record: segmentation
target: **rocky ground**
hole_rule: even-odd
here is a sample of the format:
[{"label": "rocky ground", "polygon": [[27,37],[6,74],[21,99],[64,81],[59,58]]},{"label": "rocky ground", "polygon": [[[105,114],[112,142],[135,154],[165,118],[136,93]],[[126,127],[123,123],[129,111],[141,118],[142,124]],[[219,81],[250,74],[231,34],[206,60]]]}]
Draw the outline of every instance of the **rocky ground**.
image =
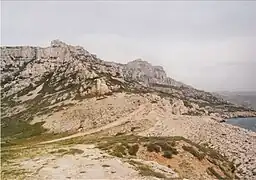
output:
[{"label": "rocky ground", "polygon": [[[84,123],[88,122],[88,128],[80,129],[80,132],[70,136],[39,143],[46,146],[55,143],[63,143],[71,141],[73,145],[85,141],[80,139],[91,134],[96,134],[100,137],[111,137],[116,138],[120,135],[133,133],[134,135],[138,135],[146,137],[165,137],[182,136],[205,147],[209,147],[216,150],[221,154],[227,157],[229,161],[234,163],[236,176],[242,179],[255,179],[256,152],[254,147],[256,146],[256,133],[224,123],[219,123],[214,116],[200,116],[182,115],[182,112],[187,111],[186,107],[178,101],[174,103],[155,95],[150,94],[138,95],[120,93],[112,97],[108,97],[98,101],[91,99],[88,102],[84,101],[74,106],[74,110],[89,107],[88,104],[94,103],[93,110],[88,112],[98,111],[96,109],[109,109],[109,113],[102,116],[98,113],[95,115],[90,115],[91,119],[96,119],[97,124],[94,126],[90,126],[90,121],[84,121]],[[80,160],[84,163],[91,159],[84,159],[79,154],[76,159],[70,156],[64,156],[59,160],[54,160],[48,165],[41,166],[53,155],[37,158],[42,159],[42,163],[32,160],[22,162],[25,169],[29,169],[33,172],[41,172],[33,177],[45,179],[57,177],[60,172],[64,171],[72,174],[71,178],[89,177],[90,173],[81,174],[76,171],[80,165]],[[190,159],[186,161],[189,165],[182,172],[180,166],[174,168],[177,175],[183,175],[182,178],[197,179],[200,177],[204,179],[208,176],[207,173],[203,175],[196,171],[189,176],[188,175],[192,166],[202,166],[194,162]],[[182,164],[183,157],[177,160],[168,161],[164,160],[153,154],[143,153],[137,157],[146,161],[153,161],[165,166],[175,166],[175,163]],[[115,178],[119,179],[121,175],[117,173],[113,175],[111,172],[105,172],[105,168],[101,168],[99,176],[104,174],[109,179]],[[79,145],[72,147],[75,149],[80,149],[89,154],[92,151],[97,154],[98,150],[94,148],[89,148],[92,150],[87,150],[90,146]],[[73,111],[71,107],[65,110],[59,111],[59,116],[53,115],[53,117],[64,117],[65,113],[71,115]],[[79,126],[80,121],[66,121],[66,127],[73,125]],[[60,162],[72,162],[74,161],[74,167],[78,166],[77,168],[73,168],[68,165],[58,164]],[[79,119],[79,117],[84,117],[85,114],[73,116],[73,119]],[[132,176],[127,175],[128,178],[144,178],[136,175]],[[110,118],[112,113],[111,108],[119,117],[114,116]],[[105,162],[104,158],[101,156],[97,158],[101,162]],[[49,116],[49,122],[45,122],[51,125],[51,116]],[[52,171],[57,172],[50,175],[48,171]],[[63,179],[65,174],[68,178],[68,174],[62,173]],[[89,172],[94,170],[85,169]],[[96,165],[89,167],[96,168]],[[119,104],[123,104],[124,109]],[[100,163],[95,160],[95,164]],[[132,169],[126,171],[133,172]],[[78,171],[84,171],[84,168]],[[123,166],[122,162],[119,166]]]},{"label": "rocky ground", "polygon": [[73,147],[74,154],[68,153],[61,156],[57,156],[56,154],[60,154],[61,150],[65,152],[65,149],[60,149],[56,151],[53,155],[41,156],[36,157],[33,159],[28,159],[20,163],[22,167],[36,173],[31,175],[31,178],[26,176],[26,179],[42,179],[46,180],[59,179],[144,179],[129,163],[123,162],[120,158],[116,158],[109,155],[103,151],[96,148],[92,145],[84,145],[80,144]]},{"label": "rocky ground", "polygon": [[214,151],[192,143],[188,140],[181,137],[160,138],[156,137],[149,138],[133,135],[125,135],[123,136],[111,136],[107,137],[93,136],[86,136],[56,143],[35,145],[29,147],[5,148],[2,149],[3,158],[1,174],[3,179],[72,179],[165,179],[212,179],[215,177],[226,177],[230,178],[234,177],[233,169],[233,164],[220,155],[218,157],[212,153]]},{"label": "rocky ground", "polygon": [[[158,179],[153,177],[144,177],[137,172],[132,165],[128,163],[123,161],[119,158],[111,156],[104,152],[94,147],[94,145],[77,145],[71,148],[52,149],[48,154],[38,155],[32,158],[18,159],[9,163],[15,163],[8,166],[9,169],[5,169],[5,165],[3,166],[2,175],[2,179],[29,179],[34,180],[36,179],[41,180],[64,179]],[[12,167],[14,172],[10,172]]]},{"label": "rocky ground", "polygon": [[218,150],[223,154],[227,156],[230,160],[234,162],[237,167],[237,172],[241,178],[250,179],[256,179],[256,151],[254,147],[256,147],[256,133],[237,127],[227,124],[223,123],[219,123],[213,120],[209,117],[194,117],[174,116],[171,118],[164,118],[160,121],[153,127],[149,131],[142,133],[142,135],[151,136],[172,136],[174,135],[183,136],[201,144],[206,144],[211,147]]}]

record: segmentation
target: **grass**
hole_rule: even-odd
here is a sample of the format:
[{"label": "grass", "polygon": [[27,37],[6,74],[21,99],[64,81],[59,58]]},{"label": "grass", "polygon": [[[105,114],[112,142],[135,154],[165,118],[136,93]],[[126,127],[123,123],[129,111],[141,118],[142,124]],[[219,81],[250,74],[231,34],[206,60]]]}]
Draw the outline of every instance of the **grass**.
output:
[{"label": "grass", "polygon": [[24,179],[26,178],[28,173],[31,173],[25,170],[26,169],[17,168],[15,169],[2,169],[1,172],[1,178],[2,180],[17,179]]},{"label": "grass", "polygon": [[[106,151],[110,154],[118,157],[127,159],[135,157],[135,159],[140,148],[144,146],[148,151],[153,152],[161,153],[163,157],[167,158],[171,158],[178,153],[177,149],[175,148],[178,141],[182,141],[188,143],[189,145],[181,147],[186,151],[190,152],[192,154],[200,160],[204,158],[210,162],[213,162],[214,168],[220,169],[224,173],[225,177],[229,178],[234,175],[234,168],[232,162],[227,161],[225,157],[221,156],[218,152],[206,147],[194,143],[189,140],[182,137],[177,136],[171,137],[145,137],[133,135],[105,136],[101,136],[100,134],[93,134],[85,136],[70,139],[63,141],[56,142],[45,145],[35,145],[34,147],[32,143],[29,147],[22,148],[19,149],[20,146],[13,146],[3,147],[1,153],[2,158],[2,162],[7,163],[17,158],[24,157],[32,158],[41,154],[48,153],[64,155],[67,154],[75,155],[84,153],[83,150],[73,148],[69,149],[64,147],[74,144],[95,144],[98,148]],[[136,165],[142,174],[145,174],[149,176],[163,177],[163,174],[155,172],[148,167],[142,164],[137,164]],[[39,136],[31,138],[32,142],[37,142],[45,138]],[[214,175],[213,169],[208,169],[207,172],[213,174],[216,178],[216,172]],[[29,138],[26,140],[30,141]]]},{"label": "grass", "polygon": [[143,163],[132,160],[127,161],[130,163],[128,164],[130,164],[136,167],[136,168],[139,172],[140,175],[145,176],[150,176],[160,178],[165,178],[167,177],[163,174],[158,172],[156,172],[153,170],[147,165],[143,164]]},{"label": "grass", "polygon": [[67,149],[59,149],[57,150],[49,152],[52,154],[57,154],[64,153],[68,151]]},{"label": "grass", "polygon": [[95,139],[94,143],[98,144],[97,147],[103,150],[105,150],[115,156],[121,157],[125,156],[130,155],[136,156],[140,146],[146,146],[148,150],[149,151],[154,152],[152,151],[158,152],[162,151],[161,150],[161,149],[172,152],[172,154],[178,154],[177,150],[171,145],[175,146],[175,140],[182,139],[181,137],[168,137],[169,140],[166,143],[163,137],[144,137],[132,135],[118,135],[120,136],[106,137]]},{"label": "grass", "polygon": [[74,148],[70,148],[69,150],[63,153],[63,155],[70,154],[71,155],[82,154],[85,152],[83,150]]},{"label": "grass", "polygon": [[224,178],[217,172],[216,171],[213,167],[209,167],[208,169],[207,167],[207,172],[209,175],[213,175],[214,176],[218,179],[220,180],[224,180],[226,178]]},{"label": "grass", "polygon": [[165,178],[167,177],[163,174],[158,172],[153,171],[150,167],[146,165],[141,165],[143,166],[138,166],[138,170],[139,170],[141,175],[144,176],[151,176],[159,178]]},{"label": "grass", "polygon": [[[146,147],[149,152],[163,152],[163,156],[166,158],[170,158],[174,155],[178,154],[177,148],[175,148],[177,141],[184,141],[190,145],[182,146],[184,150],[189,152],[199,160],[207,159],[210,162],[214,162],[213,164],[225,174],[225,177],[230,178],[234,173],[234,167],[233,163],[228,161],[228,159],[220,154],[216,151],[208,147],[202,146],[182,137],[177,136],[171,137],[144,137],[133,135],[122,135],[118,136],[98,138],[93,142],[98,143],[98,147],[109,152],[112,152],[112,155],[125,158],[129,158],[130,153],[129,152],[129,147],[131,147],[131,144],[138,144],[138,146],[142,146]],[[221,164],[221,168],[219,167]]]},{"label": "grass", "polygon": [[4,127],[1,127],[1,134],[2,138],[6,138],[6,137],[18,139],[27,138],[39,135],[46,131],[42,126],[44,123],[45,122],[41,122],[33,124],[33,125],[26,121],[10,119],[8,118],[4,118],[6,119],[2,119],[2,123],[4,123]]},{"label": "grass", "polygon": [[1,158],[2,162],[6,162],[11,161],[15,159],[22,158],[32,158],[39,155],[44,154],[46,154],[52,152],[53,149],[56,149],[60,147],[57,145],[34,145],[32,146],[23,147],[25,146],[6,147],[2,147],[1,150]]},{"label": "grass", "polygon": [[204,159],[205,155],[205,153],[201,153],[196,150],[196,149],[191,146],[187,146],[183,145],[182,148],[186,151],[187,151],[197,158],[197,159],[201,161],[202,160]]},{"label": "grass", "polygon": [[[225,176],[231,179],[232,177],[233,176],[229,173],[228,172],[224,166],[220,165],[217,167],[219,167],[222,172],[223,172]],[[233,173],[235,172],[231,170],[231,173]]]},{"label": "grass", "polygon": [[[67,132],[55,134],[53,133],[42,133],[44,132],[43,130],[40,134],[39,131],[37,136],[36,133],[32,136],[30,136],[26,135],[26,133],[29,134],[28,132],[25,132],[25,134],[23,137],[21,133],[20,136],[20,138],[13,138],[15,137],[8,139],[10,138],[3,138],[2,140],[6,142],[2,144],[1,143],[2,147],[25,146],[36,144],[41,142],[55,139],[63,137],[70,135],[74,134],[73,133]],[[36,129],[32,130],[35,131],[36,131]]]},{"label": "grass", "polygon": [[122,157],[126,155],[127,154],[126,151],[126,147],[122,144],[118,144],[114,146],[112,150],[111,155],[117,156],[118,157]]}]

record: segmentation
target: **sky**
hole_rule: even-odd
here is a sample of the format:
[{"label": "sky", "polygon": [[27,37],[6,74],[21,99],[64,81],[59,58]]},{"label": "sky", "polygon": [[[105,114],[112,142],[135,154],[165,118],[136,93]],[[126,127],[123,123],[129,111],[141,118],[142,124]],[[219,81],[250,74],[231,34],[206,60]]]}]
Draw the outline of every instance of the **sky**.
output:
[{"label": "sky", "polygon": [[49,46],[51,40],[58,39],[73,45],[80,45],[103,60],[112,61],[123,63],[139,58],[147,61],[154,65],[159,65],[163,66],[168,76],[200,89],[208,91],[256,91],[256,1],[130,1],[37,1],[1,1],[1,45],[26,45]]}]

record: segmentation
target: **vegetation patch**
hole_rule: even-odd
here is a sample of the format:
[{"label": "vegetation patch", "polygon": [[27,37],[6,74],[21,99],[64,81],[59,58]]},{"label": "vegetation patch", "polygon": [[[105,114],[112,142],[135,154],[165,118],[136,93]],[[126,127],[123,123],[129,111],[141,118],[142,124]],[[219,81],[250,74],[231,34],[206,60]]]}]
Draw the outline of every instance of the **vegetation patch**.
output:
[{"label": "vegetation patch", "polygon": [[85,152],[83,150],[74,148],[70,148],[69,150],[64,152],[63,155],[70,154],[71,155],[82,154]]},{"label": "vegetation patch", "polygon": [[166,158],[171,159],[172,157],[172,152],[170,151],[164,151],[163,155],[162,156]]},{"label": "vegetation patch", "polygon": [[[15,139],[22,139],[40,135],[47,131],[41,126],[45,123],[43,122],[39,122],[34,124],[30,124],[29,122],[16,119],[17,120],[13,119],[6,118],[2,119],[1,134],[2,138]],[[12,141],[8,140],[7,139],[3,145],[5,146],[10,145],[15,145],[15,142],[12,143]]]},{"label": "vegetation patch", "polygon": [[172,154],[177,155],[178,153],[177,149],[175,147],[174,149],[175,143],[175,141],[167,142],[163,141],[159,141],[154,144],[156,144],[160,146],[162,151],[170,151]]},{"label": "vegetation patch", "polygon": [[25,170],[26,169],[15,168],[17,169],[2,169],[1,172],[1,178],[2,180],[17,179],[25,179],[30,172]]},{"label": "vegetation patch", "polygon": [[138,170],[139,170],[141,175],[144,176],[151,176],[159,178],[165,178],[167,177],[163,174],[158,172],[153,171],[150,167],[146,165],[141,165],[143,166],[137,166]]},{"label": "vegetation patch", "polygon": [[133,145],[132,145],[128,147],[128,153],[131,155],[137,156],[136,155],[139,149],[139,145],[137,144]]},{"label": "vegetation patch", "polygon": [[152,143],[150,143],[146,145],[147,149],[147,151],[152,152],[156,152],[157,153],[161,151],[161,147],[159,145]]},{"label": "vegetation patch", "polygon": [[118,144],[114,146],[112,150],[111,155],[119,157],[122,157],[126,155],[127,154],[126,151],[126,147],[125,146],[121,144]]},{"label": "vegetation patch", "polygon": [[204,159],[205,155],[205,153],[201,153],[196,150],[196,149],[191,146],[187,146],[183,145],[182,148],[186,151],[187,151],[197,158],[199,159],[197,160],[201,160],[200,161]]},{"label": "vegetation patch", "polygon": [[209,167],[208,169],[207,167],[207,172],[209,175],[213,175],[214,176],[218,179],[220,180],[224,180],[225,178],[222,177],[213,167]]},{"label": "vegetation patch", "polygon": [[[92,135],[78,137],[74,138],[45,145],[39,145],[26,147],[22,148],[17,148],[20,146],[11,146],[2,148],[1,154],[2,158],[2,162],[8,163],[17,158],[24,157],[32,158],[44,153],[61,154],[59,155],[72,154],[70,155],[81,154],[85,152],[82,150],[73,148],[69,149],[65,147],[65,145],[80,144],[95,144],[98,148],[106,151],[110,154],[118,157],[128,159],[133,158],[137,158],[138,150],[144,150],[151,152],[155,152],[167,159],[176,158],[180,158],[173,155],[180,153],[177,144],[183,143],[182,144],[186,143],[186,146],[183,145],[183,150],[187,151],[200,160],[204,159],[208,161],[213,164],[213,168],[207,170],[211,175],[217,177],[216,173],[222,177],[232,179],[234,176],[234,172],[235,168],[232,162],[227,161],[227,159],[219,154],[218,152],[211,149],[192,142],[189,140],[182,137],[177,136],[169,137],[145,137],[133,135],[105,136],[101,136],[100,134],[90,134]],[[131,161],[129,163],[137,167],[141,174],[145,176],[152,176],[161,178],[165,178],[164,174],[153,171],[150,167],[139,162]],[[35,137],[26,140],[36,142],[39,140]]]},{"label": "vegetation patch", "polygon": [[49,153],[54,154],[60,154],[64,153],[68,151],[67,149],[59,149],[55,151],[52,151]]},{"label": "vegetation patch", "polygon": [[193,108],[192,104],[188,101],[187,100],[183,100],[184,105],[189,108]]},{"label": "vegetation patch", "polygon": [[139,171],[140,175],[145,176],[150,176],[160,178],[165,178],[167,177],[163,174],[159,172],[156,172],[150,168],[150,166],[143,164],[143,163],[132,160],[131,160],[127,162],[130,162],[128,163],[136,167],[137,170]]},{"label": "vegetation patch", "polygon": [[[155,141],[157,142],[147,144],[146,147],[147,147],[147,151],[151,152],[155,152],[158,153],[165,150],[166,154],[167,157],[174,155],[172,154],[177,155],[178,153],[178,152],[176,148],[174,148],[175,145],[175,141],[166,142],[164,141]],[[169,155],[167,155],[167,154],[171,154]]]},{"label": "vegetation patch", "polygon": [[[202,146],[182,137],[177,136],[169,137],[144,137],[133,135],[119,135],[121,136],[106,137],[97,139],[101,148],[106,150],[119,157],[128,158],[130,154],[129,149],[133,145],[138,145],[138,147],[132,147],[136,150],[140,146],[144,146],[148,152],[152,152],[161,153],[162,151],[162,156],[168,159],[173,158],[173,155],[177,155],[179,153],[176,148],[178,141],[182,141],[188,144],[181,147],[186,151],[190,153],[200,161],[204,159],[215,165],[214,168],[217,168],[220,172],[222,171],[226,178],[230,178],[234,176],[234,172],[235,168],[232,162],[228,161],[228,159],[220,154],[216,151],[208,147]],[[212,171],[211,169],[207,171]],[[118,145],[118,148],[115,146]]]}]

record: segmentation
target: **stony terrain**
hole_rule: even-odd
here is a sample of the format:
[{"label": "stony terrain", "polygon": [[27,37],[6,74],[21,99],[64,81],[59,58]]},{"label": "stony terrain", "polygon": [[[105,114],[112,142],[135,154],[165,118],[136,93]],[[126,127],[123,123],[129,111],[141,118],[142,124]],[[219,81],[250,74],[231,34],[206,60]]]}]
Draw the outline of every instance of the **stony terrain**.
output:
[{"label": "stony terrain", "polygon": [[4,147],[2,151],[3,156],[2,171],[2,179],[95,179],[174,179],[211,179],[215,177],[226,177],[231,178],[235,177],[233,170],[235,168],[232,163],[227,160],[222,156],[218,154],[213,150],[202,146],[197,145],[182,137],[154,137],[150,138],[133,135],[121,135],[119,136],[109,136],[105,137],[95,136],[85,136],[71,140],[62,142],[58,144],[42,145],[35,145],[31,147],[9,149]]},{"label": "stony terrain", "polygon": [[[256,116],[256,112],[248,108],[232,104],[213,94],[199,90],[169,78],[162,67],[152,65],[145,61],[138,59],[125,64],[103,61],[79,46],[68,45],[58,40],[53,40],[50,47],[32,47],[28,46],[10,47],[1,47],[1,141],[3,148],[3,158],[8,157],[3,166],[5,171],[1,171],[5,179],[18,179],[14,177],[37,179],[65,179],[90,178],[125,179],[150,179],[178,177],[192,179],[231,178],[256,179],[256,150],[256,134],[221,122],[228,117],[239,117]],[[163,157],[165,151],[146,151],[147,143],[152,143],[164,136],[169,141],[171,137],[181,136],[188,139],[179,140],[176,147],[178,154],[171,148],[171,158]],[[108,151],[116,148],[122,152],[129,151],[136,143],[138,147],[136,157],[121,156]],[[32,155],[37,159],[23,159],[23,157],[34,153],[32,148],[46,148],[42,153]],[[117,141],[120,135],[124,135],[130,144],[112,144]],[[22,166],[21,170],[13,174],[9,170],[18,166]],[[16,150],[20,151],[22,149],[27,149],[29,153],[16,155]],[[92,135],[99,135],[98,139],[92,138],[89,143],[85,143]],[[140,136],[149,138],[140,140]],[[50,152],[57,151],[61,149],[57,154]],[[110,147],[105,141],[112,143]],[[125,135],[133,134],[132,138]],[[108,148],[101,147],[102,143]],[[107,141],[104,137],[111,137]],[[13,161],[21,163],[15,165]],[[61,146],[55,146],[56,142]]]}]

